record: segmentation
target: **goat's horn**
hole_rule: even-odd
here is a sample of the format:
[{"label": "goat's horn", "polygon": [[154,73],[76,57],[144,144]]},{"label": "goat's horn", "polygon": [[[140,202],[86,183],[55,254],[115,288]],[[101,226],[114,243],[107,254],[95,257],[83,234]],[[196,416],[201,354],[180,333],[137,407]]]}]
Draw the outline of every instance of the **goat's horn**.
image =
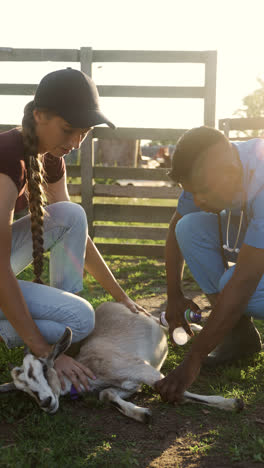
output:
[{"label": "goat's horn", "polygon": [[0,393],[4,393],[13,391],[17,390],[16,386],[15,386],[14,382],[10,382],[10,383],[1,384],[0,387]]}]

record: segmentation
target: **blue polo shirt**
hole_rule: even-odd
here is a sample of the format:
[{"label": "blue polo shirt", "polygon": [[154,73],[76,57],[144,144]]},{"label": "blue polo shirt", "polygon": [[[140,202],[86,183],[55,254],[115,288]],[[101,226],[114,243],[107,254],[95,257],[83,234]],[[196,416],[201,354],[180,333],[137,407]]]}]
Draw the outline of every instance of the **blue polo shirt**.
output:
[{"label": "blue polo shirt", "polygon": [[[264,140],[257,138],[244,142],[234,142],[232,143],[237,149],[243,168],[243,185],[246,196],[246,204],[245,209],[248,223],[243,242],[251,246],[258,248],[264,248]],[[178,212],[183,216],[189,213],[201,211],[195,204],[191,193],[183,191],[178,202]],[[231,209],[233,216],[239,216],[242,205],[242,195],[238,194],[238,198],[234,201],[234,205]],[[225,211],[229,210],[228,206]]]}]

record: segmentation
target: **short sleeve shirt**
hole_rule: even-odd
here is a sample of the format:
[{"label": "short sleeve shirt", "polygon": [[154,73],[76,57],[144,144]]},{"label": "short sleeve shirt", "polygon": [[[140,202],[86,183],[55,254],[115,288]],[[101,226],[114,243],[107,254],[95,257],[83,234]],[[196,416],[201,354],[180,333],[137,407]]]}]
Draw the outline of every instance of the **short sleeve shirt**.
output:
[{"label": "short sleeve shirt", "polygon": [[[18,196],[15,209],[16,212],[26,208],[27,204],[27,199],[25,194],[26,178],[26,172],[24,156],[24,146],[21,132],[15,128],[6,132],[0,133],[0,173],[3,173],[7,175],[12,179],[16,186],[18,191]],[[65,172],[65,163],[63,158],[58,158],[48,153],[44,155],[43,161],[43,165],[45,173],[45,179],[47,183],[52,183],[56,182],[62,178]]]},{"label": "short sleeve shirt", "polygon": [[[251,246],[258,248],[264,248],[264,139],[255,138],[245,142],[233,142],[232,144],[236,147],[243,167],[243,186],[246,199],[245,213],[247,218],[247,227],[243,242]],[[189,213],[200,211],[200,208],[196,206],[191,193],[183,191],[178,202],[178,213],[183,216]],[[243,200],[241,194],[241,198],[234,201],[234,205],[231,209],[233,215],[239,215],[242,207]],[[230,206],[225,209],[228,210]]]}]

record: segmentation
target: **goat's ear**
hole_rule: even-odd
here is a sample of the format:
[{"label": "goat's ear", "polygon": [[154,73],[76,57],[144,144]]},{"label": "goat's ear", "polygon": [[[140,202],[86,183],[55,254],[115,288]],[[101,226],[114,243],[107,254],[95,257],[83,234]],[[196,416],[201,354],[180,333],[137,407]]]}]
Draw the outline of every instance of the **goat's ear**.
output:
[{"label": "goat's ear", "polygon": [[1,384],[0,387],[0,393],[4,393],[14,391],[18,390],[17,389],[14,383],[15,382],[11,382],[9,383]]},{"label": "goat's ear", "polygon": [[30,348],[29,350],[28,346],[25,345],[23,351],[24,358],[27,354],[30,354]]},{"label": "goat's ear", "polygon": [[72,332],[70,328],[66,327],[65,331],[61,338],[58,341],[53,347],[53,349],[48,357],[48,360],[52,362],[61,354],[65,352],[69,347],[71,345],[72,337]]}]

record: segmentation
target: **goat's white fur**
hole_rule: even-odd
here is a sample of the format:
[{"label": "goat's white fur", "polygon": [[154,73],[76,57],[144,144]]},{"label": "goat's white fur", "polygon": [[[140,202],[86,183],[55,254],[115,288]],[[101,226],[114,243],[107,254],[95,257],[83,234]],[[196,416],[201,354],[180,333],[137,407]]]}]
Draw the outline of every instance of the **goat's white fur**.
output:
[{"label": "goat's white fur", "polygon": [[[124,305],[107,302],[98,307],[96,311],[96,324],[94,330],[83,343],[76,360],[91,369],[96,376],[96,380],[88,379],[90,390],[99,392],[99,398],[103,401],[110,401],[123,414],[141,422],[146,422],[151,414],[149,409],[139,407],[130,402],[123,400],[137,391],[143,383],[153,387],[155,382],[163,377],[160,369],[167,356],[168,349],[166,331],[154,317],[148,317],[143,314],[132,314]],[[55,413],[59,406],[59,396],[70,392],[71,382],[65,378],[66,387],[64,391],[61,390],[60,383],[53,365],[56,357],[67,349],[71,342],[71,331],[67,328],[65,334],[54,347],[52,354],[47,358],[38,359],[31,354],[26,354],[22,367],[13,369],[11,373],[15,387],[28,393],[35,398],[42,409],[49,413]],[[197,402],[227,410],[242,408],[241,400],[233,399],[227,399],[217,396],[201,396],[185,391],[184,396],[187,401]]]}]

